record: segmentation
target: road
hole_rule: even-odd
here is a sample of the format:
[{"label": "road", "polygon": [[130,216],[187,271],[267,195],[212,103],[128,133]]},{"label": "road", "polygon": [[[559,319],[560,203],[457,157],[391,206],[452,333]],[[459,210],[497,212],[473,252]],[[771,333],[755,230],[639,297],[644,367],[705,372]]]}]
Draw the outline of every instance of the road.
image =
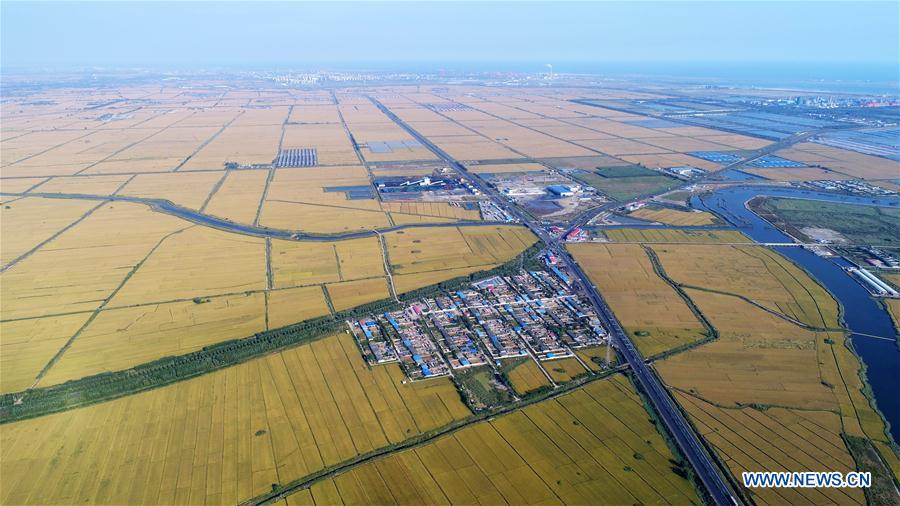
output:
[{"label": "road", "polygon": [[385,114],[422,144],[462,175],[499,206],[517,218],[547,244],[578,278],[581,284],[613,339],[616,349],[625,359],[634,372],[634,377],[648,396],[655,411],[696,473],[711,498],[718,505],[737,505],[737,498],[693,429],[671,399],[662,383],[640,354],[601,296],[580,267],[568,253],[560,242],[516,207],[508,205],[507,201],[478,176],[469,172],[463,165],[403,121],[375,98],[368,98]]},{"label": "road", "polygon": [[257,225],[242,224],[180,206],[168,200],[117,195],[106,195],[61,193],[23,192],[25,193],[0,192],[0,196],[23,197],[33,197],[65,199],[130,202],[147,205],[159,212],[180,218],[193,223],[230,232],[260,237],[297,241],[332,241],[368,237],[411,228],[437,228],[463,226],[485,226],[508,225],[506,221],[474,221],[462,220],[450,223],[417,223],[388,227],[375,230],[362,230],[350,232],[329,234],[316,234],[294,230],[274,229]]},{"label": "road", "polygon": [[701,442],[698,436],[674,403],[660,380],[630,340],[606,303],[580,267],[563,248],[558,248],[557,253],[569,266],[571,272],[575,273],[612,337],[616,350],[625,358],[661,420],[675,440],[682,453],[687,459],[715,503],[719,505],[729,505],[738,503],[735,495]]}]

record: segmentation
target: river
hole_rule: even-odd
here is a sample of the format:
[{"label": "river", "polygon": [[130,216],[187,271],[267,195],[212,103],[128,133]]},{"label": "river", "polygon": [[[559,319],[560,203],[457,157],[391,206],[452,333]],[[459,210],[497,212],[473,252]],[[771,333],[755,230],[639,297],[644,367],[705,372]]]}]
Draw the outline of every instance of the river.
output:
[{"label": "river", "polygon": [[[853,347],[866,366],[866,378],[872,390],[878,408],[890,425],[890,431],[895,441],[900,441],[900,348],[895,342],[867,337],[859,334],[890,337],[897,335],[893,322],[883,307],[870,296],[869,292],[840,267],[838,261],[818,256],[804,248],[792,247],[774,247],[777,251],[804,268],[830,292],[841,303],[843,324],[850,330]],[[900,208],[900,198],[855,197],[789,188],[738,186],[691,198],[692,207],[712,212],[727,220],[757,242],[778,243],[794,242],[792,238],[776,228],[747,208],[746,202],[757,196],[796,198],[851,204]]]}]

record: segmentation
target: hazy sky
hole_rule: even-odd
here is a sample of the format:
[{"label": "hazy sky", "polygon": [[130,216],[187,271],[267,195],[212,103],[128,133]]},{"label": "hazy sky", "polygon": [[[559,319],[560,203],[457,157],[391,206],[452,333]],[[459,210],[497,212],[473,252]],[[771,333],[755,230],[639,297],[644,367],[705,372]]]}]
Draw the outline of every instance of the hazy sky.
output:
[{"label": "hazy sky", "polygon": [[30,67],[100,65],[156,65],[169,66],[274,65],[352,67],[425,64],[434,67],[502,63],[506,65],[555,63],[562,70],[571,62],[712,62],[897,63],[900,44],[898,3],[822,2],[746,2],[458,3],[263,3],[74,3],[20,3],[2,0],[2,66],[7,67]]}]

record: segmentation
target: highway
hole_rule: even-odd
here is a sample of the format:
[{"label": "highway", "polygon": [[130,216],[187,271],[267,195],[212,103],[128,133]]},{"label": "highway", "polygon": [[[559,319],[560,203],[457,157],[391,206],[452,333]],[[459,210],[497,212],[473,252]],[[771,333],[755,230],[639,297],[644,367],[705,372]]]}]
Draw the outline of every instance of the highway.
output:
[{"label": "highway", "polygon": [[634,373],[635,377],[650,400],[655,411],[694,470],[714,502],[719,505],[732,505],[738,502],[727,481],[722,475],[696,434],[679,409],[674,403],[660,380],[635,347],[601,296],[580,267],[563,248],[558,248],[556,252],[559,258],[563,259],[579,280],[613,339],[616,350],[624,357]]},{"label": "highway", "polygon": [[580,267],[568,253],[560,242],[518,208],[509,205],[507,201],[479,177],[469,172],[463,165],[408,125],[377,100],[369,96],[369,99],[386,115],[450,166],[464,176],[485,195],[489,197],[499,206],[518,219],[544,241],[577,277],[611,336],[615,347],[634,372],[634,377],[648,397],[660,420],[664,424],[682,453],[691,465],[711,498],[718,505],[738,505],[738,499],[702,444],[698,436],[673,401],[655,373],[647,364],[613,314],[611,310]]}]

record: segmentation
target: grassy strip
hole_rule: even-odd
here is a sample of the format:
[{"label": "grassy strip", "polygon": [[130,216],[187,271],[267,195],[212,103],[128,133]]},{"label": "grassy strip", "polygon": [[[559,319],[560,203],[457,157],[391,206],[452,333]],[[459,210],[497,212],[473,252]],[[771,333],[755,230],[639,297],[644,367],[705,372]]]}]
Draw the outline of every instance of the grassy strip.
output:
[{"label": "grassy strip", "polygon": [[[704,504],[715,504],[707,492],[705,487],[696,473],[693,467],[686,459],[680,450],[679,446],[669,432],[666,425],[661,421],[641,385],[634,377],[632,371],[628,370],[625,374],[630,380],[642,402],[645,410],[648,414],[650,423],[654,425],[669,447],[674,457],[670,461],[672,472],[690,481],[693,485],[698,496],[702,498]],[[723,466],[715,452],[711,451],[704,438],[702,436],[698,438],[721,467]],[[695,431],[699,435],[695,428],[678,403],[673,398],[673,403],[682,413]],[[730,473],[726,471],[725,476],[730,477]]]},{"label": "grassy strip", "polygon": [[868,504],[875,506],[884,505],[894,505],[900,503],[900,494],[897,489],[898,481],[884,463],[877,451],[866,438],[852,436],[841,434],[855,462],[858,472],[871,472],[872,482],[871,487],[864,489],[865,494]]},{"label": "grassy strip", "polygon": [[[31,418],[118,398],[167,385],[241,363],[265,354],[312,341],[342,330],[345,320],[357,319],[371,313],[390,311],[398,308],[399,304],[388,298],[326,316],[259,333],[249,337],[221,342],[185,355],[166,357],[125,370],[98,374],[56,385],[7,394],[0,396],[0,424]],[[521,260],[526,269],[540,263],[532,258],[544,245],[538,242],[513,259],[495,268],[470,274],[400,295],[400,301],[413,300],[466,286],[474,280],[495,275],[508,275],[518,271],[521,255],[529,260]]]},{"label": "grassy strip", "polygon": [[706,330],[707,337],[696,341],[679,346],[653,356],[648,358],[651,360],[663,359],[667,357],[699,346],[715,340],[719,338],[719,334],[717,330],[708,320],[703,313],[677,282],[668,276],[655,252],[649,247],[642,245],[642,247],[647,254],[656,275],[671,287],[687,305],[697,319],[699,320]]}]

